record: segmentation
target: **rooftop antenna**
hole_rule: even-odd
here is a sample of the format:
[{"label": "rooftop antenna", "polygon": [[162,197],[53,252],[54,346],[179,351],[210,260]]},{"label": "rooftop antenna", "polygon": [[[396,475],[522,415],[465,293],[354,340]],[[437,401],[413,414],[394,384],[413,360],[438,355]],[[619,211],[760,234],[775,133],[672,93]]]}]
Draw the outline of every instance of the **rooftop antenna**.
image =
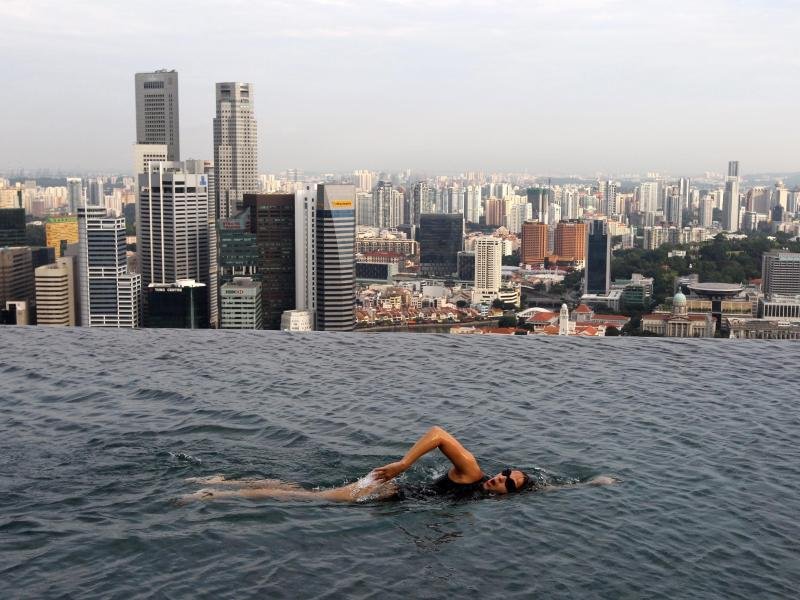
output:
[{"label": "rooftop antenna", "polygon": [[23,208],[23,204],[22,191],[20,188],[17,192],[18,206],[19,208]]}]

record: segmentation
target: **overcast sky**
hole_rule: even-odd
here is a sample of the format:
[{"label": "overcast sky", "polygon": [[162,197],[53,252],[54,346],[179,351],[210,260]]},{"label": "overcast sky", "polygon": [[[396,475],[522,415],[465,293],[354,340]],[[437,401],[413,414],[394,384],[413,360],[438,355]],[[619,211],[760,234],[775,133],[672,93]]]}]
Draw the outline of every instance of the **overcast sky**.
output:
[{"label": "overcast sky", "polygon": [[135,133],[133,73],[171,67],[179,72],[182,158],[210,158],[215,81],[253,82],[260,137],[260,171],[274,172],[293,167],[309,170],[392,169],[410,168],[430,172],[473,170],[527,171],[541,174],[659,172],[695,174],[707,170],[724,171],[728,160],[739,159],[742,171],[800,171],[800,3],[796,0],[729,1],[717,0],[287,0],[161,0],[0,0],[0,133],[0,171],[19,167],[130,171]]}]

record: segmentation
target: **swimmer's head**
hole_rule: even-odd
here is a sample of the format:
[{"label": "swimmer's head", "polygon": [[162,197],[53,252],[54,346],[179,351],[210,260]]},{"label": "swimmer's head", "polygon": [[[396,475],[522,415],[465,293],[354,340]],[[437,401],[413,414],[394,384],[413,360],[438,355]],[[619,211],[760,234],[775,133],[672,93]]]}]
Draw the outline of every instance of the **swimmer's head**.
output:
[{"label": "swimmer's head", "polygon": [[500,473],[491,478],[483,484],[483,489],[488,492],[496,494],[503,494],[512,493],[529,489],[532,485],[532,480],[528,474],[518,469],[506,468]]}]

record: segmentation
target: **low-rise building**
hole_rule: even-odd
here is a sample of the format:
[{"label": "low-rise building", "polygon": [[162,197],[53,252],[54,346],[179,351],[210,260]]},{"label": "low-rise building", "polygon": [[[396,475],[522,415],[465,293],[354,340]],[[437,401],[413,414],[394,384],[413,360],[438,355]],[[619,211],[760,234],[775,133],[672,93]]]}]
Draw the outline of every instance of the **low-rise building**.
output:
[{"label": "low-rise building", "polygon": [[715,321],[710,312],[701,314],[688,312],[687,297],[681,292],[677,292],[673,299],[673,308],[672,312],[653,313],[642,316],[641,325],[642,330],[666,337],[680,337],[684,338],[703,337],[713,337],[715,330]]}]

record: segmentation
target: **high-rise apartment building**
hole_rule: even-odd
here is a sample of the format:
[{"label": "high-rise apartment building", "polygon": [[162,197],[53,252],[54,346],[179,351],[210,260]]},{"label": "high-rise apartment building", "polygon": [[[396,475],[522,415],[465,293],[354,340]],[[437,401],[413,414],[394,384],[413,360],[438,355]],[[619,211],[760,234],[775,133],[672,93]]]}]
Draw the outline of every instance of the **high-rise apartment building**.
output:
[{"label": "high-rise apartment building", "polygon": [[146,289],[151,283],[168,284],[181,280],[193,280],[205,284],[210,290],[210,248],[208,214],[208,195],[209,177],[204,173],[188,173],[183,163],[177,162],[149,163],[148,171],[138,176],[139,197],[137,204],[137,248],[143,285]]},{"label": "high-rise apartment building", "polygon": [[91,327],[137,328],[140,324],[142,286],[140,275],[129,273],[127,264],[125,218],[108,216],[106,209],[102,207],[86,206],[78,209],[79,244],[78,277],[81,286],[79,303],[81,315],[81,325]]},{"label": "high-rise apartment building", "polygon": [[316,329],[323,331],[349,331],[355,328],[355,190],[353,185],[330,184],[319,184],[317,188],[315,217],[314,222],[316,241]]},{"label": "high-rise apartment building", "polygon": [[528,202],[510,205],[507,217],[507,227],[510,233],[518,234],[521,232],[523,224],[527,221],[532,220],[532,207]]},{"label": "high-rise apartment building", "polygon": [[464,212],[466,221],[473,223],[479,223],[481,215],[483,214],[481,196],[481,187],[476,185],[469,185],[464,188],[464,200],[465,212]]},{"label": "high-rise apartment building", "polygon": [[800,253],[775,250],[762,254],[762,291],[769,296],[774,294],[791,296],[800,295]]},{"label": "high-rise apartment building", "polygon": [[411,207],[409,218],[409,223],[413,225],[419,225],[420,214],[424,214],[434,213],[434,204],[431,199],[431,187],[428,181],[417,181],[413,187]]},{"label": "high-rise apartment building", "polygon": [[213,134],[215,177],[214,182],[215,186],[214,201],[217,206],[217,218],[230,217],[242,210],[244,193],[258,193],[259,187],[257,168],[257,125],[254,113],[252,87],[250,83],[230,82],[216,83],[216,115],[213,121]]},{"label": "high-rise apartment building", "polygon": [[35,288],[38,325],[69,326],[75,326],[77,322],[76,317],[76,311],[74,261],[74,257],[62,257],[57,259],[56,263],[35,268]]},{"label": "high-rise apartment building", "polygon": [[136,144],[158,144],[167,146],[167,161],[180,161],[179,118],[178,73],[173,70],[160,70],[153,72],[135,73],[136,119]]},{"label": "high-rise apartment building", "polygon": [[639,188],[639,210],[643,213],[654,213],[658,210],[660,187],[660,183],[656,181],[648,181],[641,184]]},{"label": "high-rise apartment building", "polygon": [[476,300],[483,301],[495,298],[500,289],[501,283],[503,244],[501,239],[492,237],[480,237],[475,242],[475,262],[474,285]]},{"label": "high-rise apartment building", "polygon": [[505,225],[505,202],[503,199],[495,198],[488,198],[486,202],[485,213],[485,224],[488,226],[497,226],[497,227]]},{"label": "high-rise apartment building", "polygon": [[699,216],[699,226],[708,228],[712,226],[713,222],[713,212],[715,201],[714,197],[710,193],[701,197],[699,203],[698,218]]},{"label": "high-rise apartment building", "polygon": [[529,265],[538,265],[543,263],[545,257],[548,253],[548,227],[545,223],[539,222],[526,222],[522,224],[520,255],[521,263]]},{"label": "high-rise apartment building", "polygon": [[221,285],[221,329],[263,329],[263,323],[261,283],[249,277],[236,277],[231,282]]},{"label": "high-rise apartment building", "polygon": [[679,194],[669,194],[665,200],[665,221],[670,224],[680,229],[682,226],[682,210],[683,200]]},{"label": "high-rise apartment building", "polygon": [[259,253],[258,273],[261,284],[263,321],[265,329],[279,330],[282,312],[296,308],[295,267],[295,194],[275,193],[277,194],[244,194],[244,208],[250,211],[250,232],[254,234]]},{"label": "high-rise apartment building", "polygon": [[598,181],[598,187],[600,195],[600,211],[606,215],[614,215],[618,214],[617,200],[618,194],[618,186],[614,180]]},{"label": "high-rise apartment building", "polygon": [[48,217],[45,226],[45,235],[46,245],[54,249],[56,258],[59,258],[68,244],[78,243],[78,225],[77,216],[70,215],[63,217]]},{"label": "high-rise apartment building", "polygon": [[576,262],[579,266],[584,266],[586,257],[587,225],[584,221],[562,221],[557,224],[554,239],[554,253],[561,258],[571,259]]},{"label": "high-rise apartment building", "polygon": [[374,199],[372,193],[360,192],[356,192],[356,206],[357,226],[376,227],[377,225],[377,221],[375,217]]},{"label": "high-rise apartment building", "polygon": [[420,271],[422,275],[433,277],[449,277],[457,272],[458,265],[457,261],[458,253],[464,249],[464,219],[462,214],[422,214],[417,237],[420,250]]},{"label": "high-rise apartment building", "polygon": [[82,180],[79,178],[67,178],[67,197],[68,211],[70,215],[76,215],[78,207],[83,206],[83,193]]},{"label": "high-rise apartment building", "polygon": [[738,161],[730,161],[728,165],[728,175],[726,178],[723,207],[723,220],[722,227],[724,231],[735,232],[740,229],[740,203],[739,180],[739,165]]},{"label": "high-rise apartment building", "polygon": [[584,280],[584,294],[607,294],[610,288],[610,278],[611,256],[610,245],[611,237],[608,232],[606,220],[593,220],[588,223],[587,255]]},{"label": "high-rise apartment building", "polygon": [[395,227],[400,223],[393,218],[396,207],[393,206],[393,201],[396,202],[393,193],[395,191],[391,182],[380,180],[373,190],[373,210],[376,220],[376,226],[380,228],[388,228]]}]

